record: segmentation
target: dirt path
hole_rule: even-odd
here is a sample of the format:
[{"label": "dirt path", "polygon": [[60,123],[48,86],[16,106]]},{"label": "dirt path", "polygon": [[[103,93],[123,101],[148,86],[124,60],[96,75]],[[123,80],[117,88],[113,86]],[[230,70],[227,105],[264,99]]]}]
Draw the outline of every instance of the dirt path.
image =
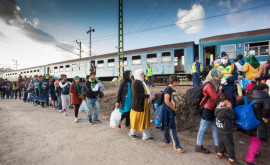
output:
[{"label": "dirt path", "polygon": [[186,149],[187,153],[181,154],[175,152],[169,147],[164,147],[161,145],[162,139],[162,133],[158,132],[154,127],[151,131],[157,140],[154,142],[148,142],[140,140],[131,140],[127,135],[127,129],[110,129],[108,121],[103,121],[103,123],[91,125],[86,121],[86,113],[79,113],[81,120],[78,124],[73,122],[73,113],[71,109],[68,116],[64,117],[56,111],[48,108],[34,107],[33,105],[16,100],[0,100],[0,155],[0,165],[31,164],[57,165],[62,164],[118,164],[184,164],[188,165],[192,164],[196,165],[201,164],[225,164],[225,162],[216,159],[214,154],[206,155],[195,153],[193,149],[194,138],[179,136],[183,147]]}]

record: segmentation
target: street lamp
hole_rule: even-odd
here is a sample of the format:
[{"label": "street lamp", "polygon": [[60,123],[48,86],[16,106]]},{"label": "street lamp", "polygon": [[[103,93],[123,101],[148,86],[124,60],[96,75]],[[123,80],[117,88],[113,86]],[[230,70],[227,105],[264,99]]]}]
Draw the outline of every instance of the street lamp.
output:
[{"label": "street lamp", "polygon": [[90,59],[90,72],[92,67],[91,64],[91,32],[95,32],[95,29],[92,29],[90,26],[90,28],[87,32],[87,34],[90,34],[90,53],[89,51]]}]

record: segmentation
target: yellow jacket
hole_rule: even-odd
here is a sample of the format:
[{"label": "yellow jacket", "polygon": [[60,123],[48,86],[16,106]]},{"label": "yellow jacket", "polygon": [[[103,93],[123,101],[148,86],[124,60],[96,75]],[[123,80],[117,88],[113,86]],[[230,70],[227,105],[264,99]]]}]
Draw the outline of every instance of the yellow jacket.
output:
[{"label": "yellow jacket", "polygon": [[243,72],[247,73],[246,74],[246,78],[250,80],[252,80],[258,77],[258,74],[261,67],[261,65],[259,65],[259,67],[255,69],[255,68],[252,67],[249,63],[245,63],[244,66]]}]

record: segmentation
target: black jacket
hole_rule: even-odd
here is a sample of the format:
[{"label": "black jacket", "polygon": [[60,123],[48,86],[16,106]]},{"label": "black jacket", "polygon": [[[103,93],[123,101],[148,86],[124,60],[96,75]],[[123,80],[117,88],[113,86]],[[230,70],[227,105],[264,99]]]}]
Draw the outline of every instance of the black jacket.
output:
[{"label": "black jacket", "polygon": [[131,87],[132,91],[132,109],[135,111],[139,112],[143,112],[144,110],[144,102],[145,98],[149,98],[149,95],[145,93],[143,82],[139,81],[140,80],[136,80],[132,83]]},{"label": "black jacket", "polygon": [[120,104],[119,108],[122,109],[123,109],[123,106],[127,95],[128,89],[128,82],[124,81],[121,81],[120,85],[119,86],[117,97],[117,101],[115,102],[119,103],[120,103]]},{"label": "black jacket", "polygon": [[219,133],[227,134],[231,134],[233,131],[233,126],[235,118],[235,114],[232,109],[228,109],[228,108],[221,105],[218,105],[215,110],[216,122],[216,123],[218,130]]},{"label": "black jacket", "polygon": [[[87,97],[88,98],[97,98],[96,96],[101,92],[97,91],[92,91],[91,87],[92,83],[92,82],[88,81],[87,81],[83,87],[82,91],[82,95]],[[97,83],[96,79],[93,83],[94,83],[94,87]]]},{"label": "black jacket", "polygon": [[[264,91],[260,90],[251,90],[253,91],[249,91],[247,95],[249,104],[252,100],[259,99],[257,102],[252,105],[253,109],[254,109],[254,113],[256,117],[260,122],[260,124],[265,125],[265,128],[263,129],[257,129],[258,125],[255,129],[251,130],[247,130],[237,129],[240,131],[246,134],[251,136],[255,136],[259,139],[262,140],[257,136],[258,134],[259,133],[267,134],[267,127],[265,123],[263,122],[262,118],[269,118],[270,116],[270,98],[268,93]],[[240,100],[236,103],[239,105],[243,105],[244,104],[244,100]],[[264,139],[265,142],[268,139]],[[259,131],[261,132],[257,132],[258,131]]]}]

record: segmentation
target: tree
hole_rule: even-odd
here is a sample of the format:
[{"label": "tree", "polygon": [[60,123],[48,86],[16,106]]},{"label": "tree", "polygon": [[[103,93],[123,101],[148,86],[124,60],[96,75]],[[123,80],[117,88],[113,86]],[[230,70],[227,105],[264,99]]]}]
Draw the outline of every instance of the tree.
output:
[{"label": "tree", "polygon": [[3,78],[3,74],[6,72],[9,72],[14,70],[10,68],[0,68],[0,78],[4,79]]}]

